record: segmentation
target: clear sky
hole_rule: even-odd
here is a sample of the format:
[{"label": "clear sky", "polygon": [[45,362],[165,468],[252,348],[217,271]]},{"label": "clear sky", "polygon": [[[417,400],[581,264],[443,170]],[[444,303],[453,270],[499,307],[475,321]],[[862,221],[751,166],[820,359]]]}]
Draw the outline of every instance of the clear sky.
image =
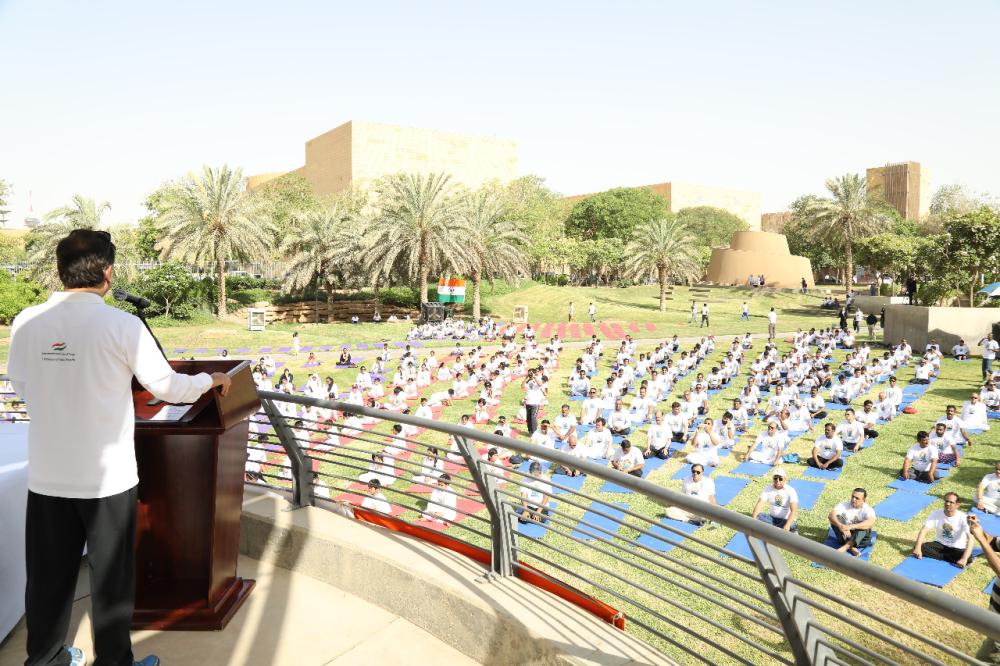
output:
[{"label": "clear sky", "polygon": [[111,222],[130,222],[142,214],[142,200],[160,184],[206,164],[241,166],[247,174],[301,166],[305,140],[352,119],[500,136],[518,141],[520,173],[543,175],[551,187],[566,194],[675,180],[761,191],[764,211],[781,210],[800,194],[822,191],[824,178],[896,161],[917,160],[930,169],[933,186],[960,181],[976,190],[1000,191],[1000,1],[963,1],[731,2],[605,1],[412,2],[104,1],[0,0],[0,176],[15,185],[11,220],[19,225],[28,212],[30,190],[36,216],[67,202],[74,192],[112,202]]}]

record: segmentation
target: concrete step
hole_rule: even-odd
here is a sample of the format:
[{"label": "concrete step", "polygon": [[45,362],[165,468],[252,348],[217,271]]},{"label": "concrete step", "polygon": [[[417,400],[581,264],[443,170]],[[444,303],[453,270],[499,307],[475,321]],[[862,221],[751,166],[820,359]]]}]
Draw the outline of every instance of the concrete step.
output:
[{"label": "concrete step", "polygon": [[[426,631],[376,605],[307,576],[247,557],[240,557],[239,568],[241,576],[256,579],[258,585],[224,632],[133,632],[133,650],[138,658],[157,653],[164,666],[199,664],[225,666],[365,666],[376,664],[434,664],[464,666],[478,663]],[[92,664],[94,657],[91,629],[89,583],[84,565],[69,632],[70,642],[86,651]],[[26,633],[23,622],[0,648],[0,666],[16,666],[24,663]]]}]

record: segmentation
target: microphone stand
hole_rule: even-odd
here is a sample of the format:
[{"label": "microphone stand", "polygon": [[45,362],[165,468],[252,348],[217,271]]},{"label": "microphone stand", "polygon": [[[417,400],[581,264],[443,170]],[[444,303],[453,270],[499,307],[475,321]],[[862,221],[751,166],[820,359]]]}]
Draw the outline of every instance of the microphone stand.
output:
[{"label": "microphone stand", "polygon": [[[161,344],[151,329],[144,315],[144,308],[136,306],[136,312],[138,317],[152,337],[165,360],[169,361],[165,352]],[[156,406],[163,403],[161,399],[154,398],[147,402],[147,406]]]}]

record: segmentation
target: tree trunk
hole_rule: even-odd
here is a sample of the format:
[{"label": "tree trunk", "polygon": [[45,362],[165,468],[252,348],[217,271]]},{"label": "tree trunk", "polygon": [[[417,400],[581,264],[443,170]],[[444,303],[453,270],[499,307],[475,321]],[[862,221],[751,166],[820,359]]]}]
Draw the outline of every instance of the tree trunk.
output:
[{"label": "tree trunk", "polygon": [[381,271],[376,273],[373,284],[373,289],[374,299],[376,304],[380,304],[380,300],[379,293],[382,281],[382,275]]},{"label": "tree trunk", "polygon": [[427,283],[429,272],[429,268],[427,259],[426,242],[423,238],[421,238],[419,251],[418,270],[420,282],[420,304],[428,303],[428,290]]},{"label": "tree trunk", "polygon": [[969,307],[975,307],[975,290],[978,283],[980,279],[978,271],[973,274],[969,289],[970,296]]},{"label": "tree trunk", "polygon": [[216,255],[216,270],[218,289],[217,316],[221,319],[226,315],[226,296],[225,273],[225,262],[223,257]]},{"label": "tree trunk", "polygon": [[[328,309],[327,322],[329,324],[333,315],[334,292],[332,284],[328,281],[324,281],[324,288],[326,292]],[[318,307],[317,309],[317,319],[318,317]]]},{"label": "tree trunk", "polygon": [[854,272],[853,253],[852,247],[850,243],[845,243],[845,293],[849,293],[851,290]]},{"label": "tree trunk", "polygon": [[472,272],[473,292],[473,321],[478,322],[480,318],[481,314],[480,286],[481,282],[481,274],[478,270]]},{"label": "tree trunk", "polygon": [[661,264],[658,268],[659,294],[659,309],[662,313],[666,311],[666,267]]}]

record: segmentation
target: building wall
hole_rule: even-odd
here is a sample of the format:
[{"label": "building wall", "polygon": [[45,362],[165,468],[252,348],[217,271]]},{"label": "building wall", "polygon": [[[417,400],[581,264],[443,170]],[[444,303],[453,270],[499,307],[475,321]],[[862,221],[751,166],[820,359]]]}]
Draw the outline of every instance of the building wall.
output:
[{"label": "building wall", "polygon": [[352,136],[354,123],[350,121],[325,133],[307,141],[305,145],[306,164],[300,171],[303,176],[312,186],[315,193],[320,196],[334,194],[350,188],[352,184]]},{"label": "building wall", "polygon": [[[450,173],[454,182],[474,189],[492,180],[507,182],[517,178],[517,144],[510,140],[357,121],[350,121],[305,142],[305,165],[292,172],[302,175],[320,196],[334,194],[358,185],[363,186],[384,175],[401,172],[420,173],[441,172]],[[281,176],[283,171],[249,176],[247,185],[252,189]]]},{"label": "building wall", "polygon": [[355,184],[364,185],[384,175],[399,172],[420,173],[443,172],[451,174],[453,181],[471,188],[477,188],[494,179],[505,183],[517,178],[517,147],[514,141],[496,138],[354,121],[352,140],[352,177]]},{"label": "building wall", "polygon": [[964,339],[974,354],[980,354],[982,349],[975,344],[991,331],[992,325],[1000,319],[1000,310],[989,308],[928,307],[903,305],[887,305],[886,313],[885,340],[894,344],[905,338],[915,350],[923,349],[930,339],[936,339],[945,351],[950,349],[960,338]]},{"label": "building wall", "polygon": [[929,172],[916,162],[904,162],[866,169],[866,175],[869,191],[877,191],[907,219],[915,220],[928,214],[931,192]]},{"label": "building wall", "polygon": [[760,228],[761,231],[777,233],[782,233],[786,225],[790,223],[793,215],[792,211],[780,211],[782,212],[765,213],[761,213]]}]

